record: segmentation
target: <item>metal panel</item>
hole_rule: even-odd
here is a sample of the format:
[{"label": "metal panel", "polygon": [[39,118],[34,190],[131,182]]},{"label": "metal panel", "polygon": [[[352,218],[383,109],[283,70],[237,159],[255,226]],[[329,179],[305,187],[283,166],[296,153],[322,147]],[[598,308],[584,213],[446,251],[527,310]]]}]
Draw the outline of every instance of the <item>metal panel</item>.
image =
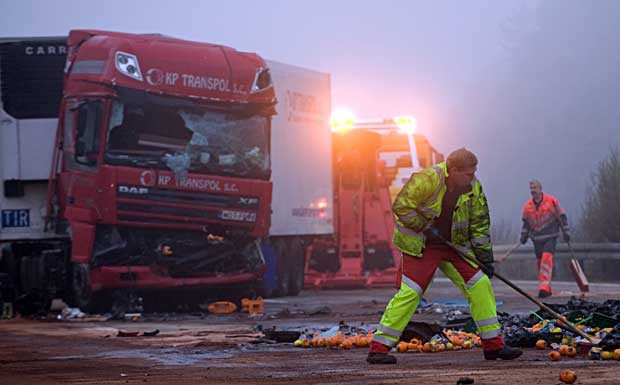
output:
[{"label": "metal panel", "polygon": [[24,119],[19,121],[19,165],[20,169],[19,180],[47,180],[49,177],[57,124],[57,119]]},{"label": "metal panel", "polygon": [[270,68],[278,102],[276,107],[277,113],[273,120],[271,141],[273,190],[271,235],[333,234],[332,151],[332,135],[329,123],[331,104],[330,75],[324,73],[272,61],[266,61]]},{"label": "metal panel", "polygon": [[25,196],[18,198],[6,198],[2,189],[2,183],[0,183],[0,240],[4,241],[16,239],[36,239],[50,237],[43,232],[47,187],[47,183],[30,183],[25,186]]}]

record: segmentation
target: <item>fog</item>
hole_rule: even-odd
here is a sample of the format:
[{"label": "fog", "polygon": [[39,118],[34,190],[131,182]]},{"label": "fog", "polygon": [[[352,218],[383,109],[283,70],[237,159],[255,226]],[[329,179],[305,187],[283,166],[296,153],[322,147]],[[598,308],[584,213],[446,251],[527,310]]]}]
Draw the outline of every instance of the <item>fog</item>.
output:
[{"label": "fog", "polygon": [[266,58],[320,70],[332,74],[333,107],[348,107],[363,118],[411,114],[417,117],[420,131],[427,135],[436,148],[445,153],[462,146],[475,150],[480,160],[478,177],[483,181],[495,222],[510,221],[517,228],[522,204],[529,196],[527,182],[532,178],[541,179],[545,192],[555,195],[567,210],[572,223],[576,223],[592,170],[613,145],[619,145],[620,137],[616,125],[620,119],[619,34],[615,22],[620,15],[620,2],[609,0],[591,2],[570,0],[436,1],[247,1],[206,2],[202,1],[66,1],[44,2],[23,0],[19,2],[0,1],[0,36],[66,35],[70,29],[83,28],[136,32],[157,32],[176,37],[229,45],[241,50],[254,51]]}]

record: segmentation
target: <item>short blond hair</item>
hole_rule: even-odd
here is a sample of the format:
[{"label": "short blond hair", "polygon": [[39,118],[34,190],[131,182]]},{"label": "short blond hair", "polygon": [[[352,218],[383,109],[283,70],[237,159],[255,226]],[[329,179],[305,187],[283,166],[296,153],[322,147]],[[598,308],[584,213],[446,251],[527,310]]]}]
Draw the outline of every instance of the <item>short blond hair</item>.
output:
[{"label": "short blond hair", "polygon": [[477,166],[478,162],[477,158],[474,153],[470,151],[465,148],[460,148],[452,152],[451,152],[447,158],[446,163],[448,169],[454,168],[463,169]]}]

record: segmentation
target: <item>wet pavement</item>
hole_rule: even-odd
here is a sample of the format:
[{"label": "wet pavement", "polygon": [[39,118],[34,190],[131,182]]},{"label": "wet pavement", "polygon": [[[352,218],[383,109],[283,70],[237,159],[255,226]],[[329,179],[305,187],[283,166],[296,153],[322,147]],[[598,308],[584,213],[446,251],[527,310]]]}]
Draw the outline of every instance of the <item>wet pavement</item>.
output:
[{"label": "wet pavement", "polygon": [[[300,296],[269,299],[265,301],[265,316],[254,318],[243,312],[229,315],[195,314],[168,314],[146,315],[139,321],[80,322],[76,321],[43,321],[16,319],[0,322],[0,384],[124,384],[128,383],[169,384],[354,384],[455,384],[459,378],[465,376],[473,378],[476,384],[557,384],[560,371],[569,368],[578,372],[578,384],[620,384],[620,361],[590,361],[583,358],[565,358],[555,363],[546,358],[547,352],[528,348],[520,359],[509,362],[491,362],[483,360],[481,349],[453,351],[438,353],[400,353],[397,366],[370,366],[364,361],[368,349],[355,347],[350,350],[319,348],[298,348],[289,343],[275,344],[261,341],[259,329],[275,327],[279,330],[320,330],[337,325],[340,321],[362,328],[370,328],[378,323],[382,310],[394,291],[390,289],[303,291]],[[500,311],[511,313],[526,313],[539,308],[502,283],[494,280],[497,300],[501,302]],[[446,279],[436,279],[426,296],[427,300],[445,303],[463,299],[459,292]],[[593,301],[620,299],[620,284],[592,284],[586,299]],[[554,284],[554,296],[544,301],[548,303],[565,303],[571,296],[580,294],[574,282]],[[435,309],[413,317],[419,321],[442,321],[446,307],[437,307],[444,312],[439,313]],[[152,331],[159,328],[160,333],[152,337],[117,337],[118,331]],[[533,295],[537,293],[536,282],[515,282]]]}]

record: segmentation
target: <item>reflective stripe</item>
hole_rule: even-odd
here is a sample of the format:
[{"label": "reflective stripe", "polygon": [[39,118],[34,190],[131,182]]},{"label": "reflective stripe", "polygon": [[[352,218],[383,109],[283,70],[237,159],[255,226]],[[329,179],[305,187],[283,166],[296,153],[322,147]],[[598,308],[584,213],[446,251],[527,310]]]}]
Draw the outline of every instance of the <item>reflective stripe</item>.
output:
[{"label": "reflective stripe", "polygon": [[457,250],[464,254],[468,254],[470,249],[468,247],[454,244],[452,244]]},{"label": "reflective stripe", "polygon": [[405,222],[409,222],[419,216],[419,214],[414,210],[412,210],[412,211],[404,215],[398,215],[398,217],[401,221]]},{"label": "reflective stripe", "polygon": [[466,221],[462,221],[454,222],[453,221],[452,228],[456,230],[459,229],[467,229],[469,226],[469,222],[467,219]]},{"label": "reflective stripe", "polygon": [[380,326],[376,329],[386,334],[397,338],[403,333],[401,332],[396,330],[385,326],[383,325],[378,325]]},{"label": "reflective stripe", "polygon": [[403,283],[416,292],[420,297],[423,295],[423,291],[421,287],[415,282],[406,276],[402,274],[401,282]]},{"label": "reflective stripe", "polygon": [[542,280],[540,281],[539,282],[539,286],[546,285],[548,285],[552,282],[548,280]]},{"label": "reflective stripe", "polygon": [[488,237],[477,237],[479,238],[475,238],[471,239],[471,243],[475,246],[478,246],[486,244],[490,242],[490,238]]},{"label": "reflective stripe", "polygon": [[373,342],[375,341],[383,344],[389,347],[392,347],[396,345],[396,341],[393,341],[383,336],[375,334],[372,336]]},{"label": "reflective stripe", "polygon": [[480,279],[484,277],[484,272],[483,274],[482,270],[479,270],[466,284],[467,289],[471,289]]},{"label": "reflective stripe", "polygon": [[[497,330],[488,331],[484,332],[480,332],[480,338],[485,339],[489,339],[497,337],[500,333],[500,331],[499,329]],[[374,336],[373,337],[374,339]]]},{"label": "reflective stripe", "polygon": [[424,235],[404,226],[397,222],[396,227],[400,232],[406,235],[417,238],[424,239]]},{"label": "reflective stripe", "polygon": [[494,317],[486,319],[477,321],[475,321],[475,322],[478,327],[489,326],[494,324],[499,323],[497,317]]},{"label": "reflective stripe", "polygon": [[556,232],[555,233],[544,235],[540,235],[532,236],[532,239],[535,241],[545,240],[551,238],[558,237],[560,233]]}]

